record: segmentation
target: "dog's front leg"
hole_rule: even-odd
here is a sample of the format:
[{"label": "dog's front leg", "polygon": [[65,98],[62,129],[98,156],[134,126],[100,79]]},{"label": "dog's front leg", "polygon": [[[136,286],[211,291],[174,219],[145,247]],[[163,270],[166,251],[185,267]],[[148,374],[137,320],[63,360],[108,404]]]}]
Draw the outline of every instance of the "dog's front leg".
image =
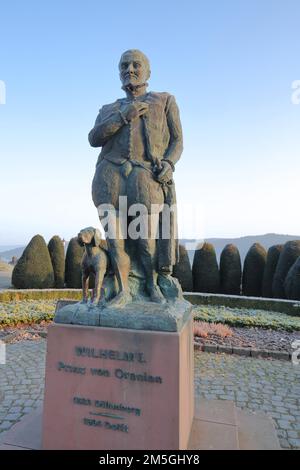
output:
[{"label": "dog's front leg", "polygon": [[105,271],[100,269],[100,270],[97,271],[95,277],[95,287],[93,291],[93,301],[92,299],[93,304],[97,304],[99,302],[101,293],[101,289],[105,273]]},{"label": "dog's front leg", "polygon": [[83,303],[87,303],[88,299],[89,289],[88,290],[89,284],[89,277],[85,272],[82,276],[82,301]]}]

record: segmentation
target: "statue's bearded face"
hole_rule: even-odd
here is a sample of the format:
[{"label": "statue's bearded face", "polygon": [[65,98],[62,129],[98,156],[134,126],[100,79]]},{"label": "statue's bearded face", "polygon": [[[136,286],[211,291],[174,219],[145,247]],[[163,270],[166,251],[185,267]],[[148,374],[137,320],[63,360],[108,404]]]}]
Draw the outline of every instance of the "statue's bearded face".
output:
[{"label": "statue's bearded face", "polygon": [[123,86],[137,86],[145,84],[150,76],[150,72],[149,65],[148,61],[144,55],[138,52],[132,51],[128,51],[123,54],[119,64],[120,76]]}]

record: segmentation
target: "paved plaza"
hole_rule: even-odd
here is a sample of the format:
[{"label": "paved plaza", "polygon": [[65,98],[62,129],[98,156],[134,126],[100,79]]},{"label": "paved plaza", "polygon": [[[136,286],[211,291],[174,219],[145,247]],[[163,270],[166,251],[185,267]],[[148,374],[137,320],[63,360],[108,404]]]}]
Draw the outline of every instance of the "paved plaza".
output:
[{"label": "paved plaza", "polygon": [[[210,399],[232,400],[239,408],[253,411],[264,412],[273,418],[282,447],[287,449],[300,448],[300,366],[296,366],[285,361],[258,359],[222,354],[212,354],[195,351],[195,387],[196,397]],[[0,434],[11,427],[18,420],[41,404],[43,396],[46,341],[42,339],[37,341],[24,341],[7,345],[7,365],[0,365]]]},{"label": "paved plaza", "polygon": [[234,401],[237,407],[242,409],[265,413],[273,419],[282,448],[300,448],[300,367],[285,361],[258,359],[222,354],[214,354],[195,352],[195,391],[197,396],[209,399],[221,399]]}]

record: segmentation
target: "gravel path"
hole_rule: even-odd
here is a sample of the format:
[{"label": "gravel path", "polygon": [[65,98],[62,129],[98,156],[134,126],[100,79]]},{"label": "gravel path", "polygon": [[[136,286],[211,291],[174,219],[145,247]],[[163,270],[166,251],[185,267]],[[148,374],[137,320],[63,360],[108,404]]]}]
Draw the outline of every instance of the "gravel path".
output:
[{"label": "gravel path", "polygon": [[[233,400],[239,408],[267,412],[274,420],[280,441],[283,448],[300,448],[300,367],[282,361],[247,358],[221,354],[212,354],[195,352],[195,387],[196,397],[203,397],[209,399],[216,399]],[[7,365],[0,365],[0,433],[8,429],[25,414],[30,412],[42,402],[43,396],[46,341],[42,339],[35,341],[24,341],[7,345]]]},{"label": "gravel path", "polygon": [[0,271],[0,290],[3,290],[11,287],[11,281],[12,271],[12,267],[11,270],[5,271]]}]

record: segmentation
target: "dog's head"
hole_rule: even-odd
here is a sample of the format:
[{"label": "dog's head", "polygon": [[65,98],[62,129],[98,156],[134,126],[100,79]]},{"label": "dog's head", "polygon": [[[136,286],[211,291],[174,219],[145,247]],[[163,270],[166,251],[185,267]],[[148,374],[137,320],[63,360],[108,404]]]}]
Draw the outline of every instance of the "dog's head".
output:
[{"label": "dog's head", "polygon": [[88,245],[95,246],[99,246],[99,245],[101,241],[101,234],[99,230],[92,227],[88,227],[86,228],[81,230],[78,235],[78,243],[82,246]]}]

